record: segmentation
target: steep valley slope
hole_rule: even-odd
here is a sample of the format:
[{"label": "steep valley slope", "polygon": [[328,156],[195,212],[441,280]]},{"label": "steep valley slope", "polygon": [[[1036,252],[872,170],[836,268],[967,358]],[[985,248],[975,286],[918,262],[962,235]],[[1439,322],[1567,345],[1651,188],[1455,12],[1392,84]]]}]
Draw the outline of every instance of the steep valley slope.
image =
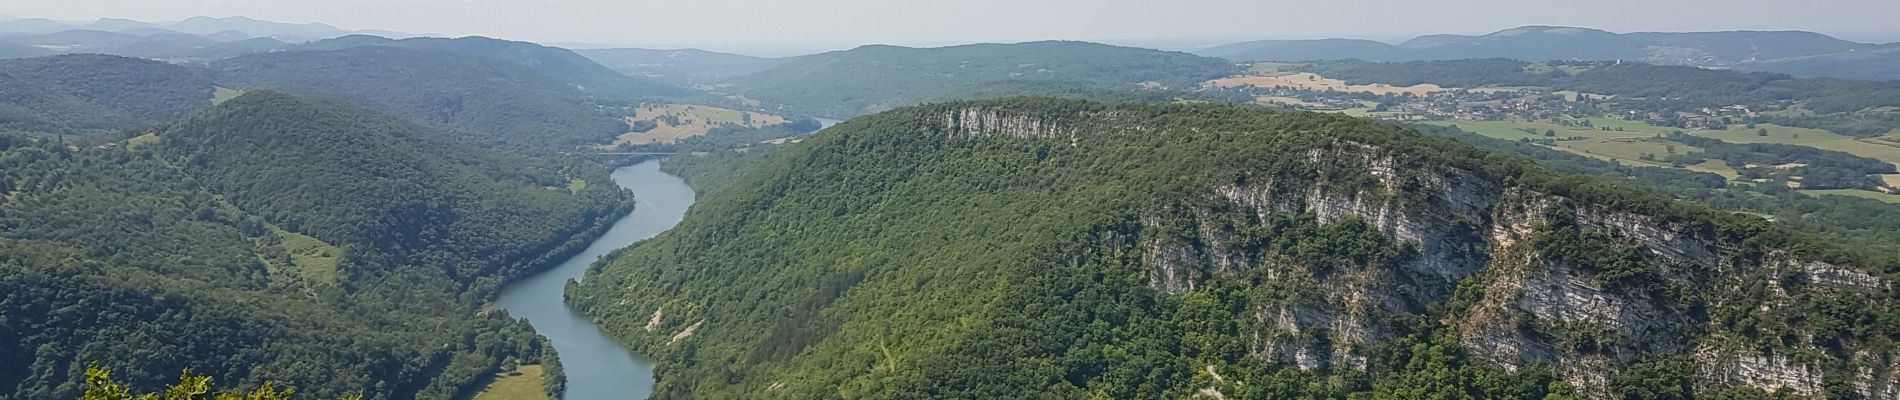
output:
[{"label": "steep valley slope", "polygon": [[758,162],[704,196],[677,229],[614,254],[570,293],[570,300],[620,339],[658,361],[656,397],[901,398],[1626,398],[1900,397],[1892,346],[1900,330],[1891,278],[1860,258],[1751,216],[1722,212],[1605,182],[1551,172],[1530,162],[1382,123],[1329,115],[1275,112],[1225,105],[1102,104],[1049,98],[913,106],[845,122]]},{"label": "steep valley slope", "polygon": [[141,391],[178,381],[181,370],[217,376],[219,388],[256,388],[268,381],[325,399],[360,393],[365,399],[465,398],[504,363],[550,361],[551,351],[527,325],[500,312],[478,312],[506,279],[527,274],[570,255],[632,206],[631,197],[608,182],[607,170],[596,165],[491,152],[456,141],[452,134],[373,110],[268,91],[254,91],[154,130],[156,141],[136,145],[69,148],[49,139],[0,134],[0,399],[77,398],[86,387],[87,367],[96,364]]}]

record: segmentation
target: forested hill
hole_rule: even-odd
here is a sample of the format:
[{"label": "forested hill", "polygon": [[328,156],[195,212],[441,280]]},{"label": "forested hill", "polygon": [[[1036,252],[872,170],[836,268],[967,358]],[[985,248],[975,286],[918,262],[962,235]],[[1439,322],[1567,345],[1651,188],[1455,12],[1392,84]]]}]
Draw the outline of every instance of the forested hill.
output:
[{"label": "forested hill", "polygon": [[[615,215],[621,194],[608,184],[578,194],[569,190],[571,180],[605,181],[586,172],[600,172],[594,165],[531,161],[461,145],[448,134],[389,116],[352,107],[266,91],[247,94],[214,110],[184,121],[160,134],[160,152],[187,164],[211,192],[222,194],[234,205],[282,227],[334,243],[355,243],[365,255],[380,253],[397,259],[375,261],[448,273],[453,282],[470,283],[484,276],[515,275],[498,269],[528,267],[548,250],[575,235],[586,221],[604,221]],[[367,272],[342,270],[345,275]]]},{"label": "forested hill", "polygon": [[239,57],[210,64],[219,72],[220,81],[248,89],[273,89],[351,99],[397,111],[407,117],[448,128],[476,142],[519,148],[570,149],[576,145],[602,143],[627,130],[625,123],[592,103],[589,94],[549,76],[512,63],[465,55],[382,46],[364,46],[325,51],[291,51]]},{"label": "forested hill", "polygon": [[159,130],[156,142],[72,151],[47,141],[0,134],[0,249],[0,360],[0,390],[21,398],[74,398],[88,363],[96,361],[136,389],[175,383],[181,370],[218,376],[221,387],[252,388],[267,379],[322,398],[360,392],[373,399],[466,397],[505,361],[543,362],[549,351],[526,325],[501,313],[477,313],[505,276],[522,273],[570,254],[632,205],[599,165],[496,154],[455,142],[447,132],[356,107],[257,90]]},{"label": "forested hill", "polygon": [[1900,332],[1890,276],[1866,272],[1866,260],[1781,230],[1757,217],[1725,213],[1604,182],[1554,173],[1525,160],[1388,125],[1336,115],[1273,112],[1226,105],[1112,105],[1042,98],[910,107],[848,121],[761,160],[705,196],[676,229],[614,255],[570,295],[571,302],[659,364],[658,398],[769,396],[791,398],[1507,398],[1768,398],[1766,392],[1888,398],[1897,390],[1891,345]]},{"label": "forested hill", "polygon": [[735,91],[747,98],[785,106],[791,113],[847,117],[930,101],[949,99],[994,85],[1013,83],[1053,83],[1094,88],[1140,88],[1145,82],[1148,86],[1182,89],[1197,87],[1200,82],[1238,72],[1239,68],[1224,60],[1182,53],[1081,42],[1050,41],[1012,44],[979,44],[932,48],[916,48],[876,45],[787,59],[775,68],[734,79]]},{"label": "forested hill", "polygon": [[308,50],[331,50],[364,46],[385,46],[453,53],[515,64],[548,76],[607,100],[622,102],[670,98],[689,94],[686,89],[644,77],[621,74],[571,50],[532,43],[475,36],[456,38],[437,38],[427,37],[396,40],[376,36],[354,35],[305,44],[298,48]]},{"label": "forested hill", "polygon": [[1788,73],[1806,77],[1827,77],[1851,79],[1900,79],[1890,65],[1900,54],[1894,46],[1854,42],[1806,31],[1644,32],[1621,34],[1586,28],[1553,26],[1525,26],[1482,35],[1425,35],[1395,45],[1366,40],[1323,39],[1319,40],[1271,40],[1237,43],[1207,48],[1196,53],[1244,61],[1297,61],[1353,59],[1380,61],[1452,60],[1476,58],[1505,58],[1532,61],[1561,60],[1603,61],[1622,60],[1656,64]]},{"label": "forested hill", "polygon": [[102,55],[64,55],[38,58],[0,60],[0,99],[0,131],[15,130],[50,132],[78,132],[137,128],[170,120],[210,106],[213,98],[214,86],[202,72],[157,61]]}]

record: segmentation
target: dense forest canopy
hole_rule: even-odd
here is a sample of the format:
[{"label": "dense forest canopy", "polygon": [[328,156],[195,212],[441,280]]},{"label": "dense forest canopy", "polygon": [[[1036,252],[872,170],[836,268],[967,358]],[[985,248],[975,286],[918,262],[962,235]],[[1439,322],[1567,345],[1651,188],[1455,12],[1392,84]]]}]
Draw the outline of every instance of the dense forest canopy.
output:
[{"label": "dense forest canopy", "polygon": [[185,67],[154,61],[103,55],[65,55],[59,56],[6,60],[0,60],[0,106],[0,131],[80,132],[137,128],[178,118],[211,105],[214,86],[204,73]]},{"label": "dense forest canopy", "polygon": [[[1894,372],[1879,362],[1896,329],[1881,275],[1871,261],[1749,216],[1720,212],[1615,183],[1553,172],[1530,162],[1389,125],[1335,115],[1270,112],[1228,105],[1119,105],[1048,99],[1017,99],[906,108],[845,122],[792,147],[760,157],[733,172],[729,164],[689,162],[687,168],[728,169],[676,229],[616,254],[572,293],[572,302],[661,364],[659,398],[771,393],[791,397],[958,398],[1159,398],[1217,394],[1237,398],[1525,398],[1700,396],[1765,398],[1774,389],[1732,374],[1736,359],[1800,353],[1800,367],[1821,371],[1796,393],[1850,395]],[[1538,297],[1558,283],[1631,314]],[[1789,291],[1780,304],[1764,308],[1767,290]]]},{"label": "dense forest canopy", "polygon": [[161,129],[154,144],[69,150],[50,141],[8,136],[0,144],[0,231],[0,284],[0,356],[17,362],[0,363],[0,386],[22,398],[71,398],[79,395],[88,363],[97,362],[133,388],[151,388],[177,381],[179,371],[188,369],[221,377],[229,387],[255,388],[268,379],[324,398],[360,393],[371,399],[465,397],[505,362],[553,361],[542,339],[503,312],[479,314],[475,311],[508,278],[546,266],[575,251],[632,204],[614,185],[577,185],[573,182],[608,182],[604,167],[580,162],[534,159],[492,152],[457,142],[452,134],[363,108],[258,90]]}]

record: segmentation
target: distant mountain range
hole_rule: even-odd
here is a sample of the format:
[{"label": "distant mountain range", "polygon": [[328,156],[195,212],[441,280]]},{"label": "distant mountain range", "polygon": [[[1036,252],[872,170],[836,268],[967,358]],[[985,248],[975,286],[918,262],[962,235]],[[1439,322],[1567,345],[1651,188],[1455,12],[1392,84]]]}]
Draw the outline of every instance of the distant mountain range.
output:
[{"label": "distant mountain range", "polygon": [[1806,31],[1743,31],[1664,33],[1645,32],[1620,34],[1596,29],[1552,26],[1526,26],[1483,35],[1425,35],[1397,44],[1358,39],[1268,40],[1236,43],[1199,50],[1199,54],[1241,61],[1290,61],[1352,59],[1375,61],[1404,61],[1485,58],[1506,58],[1533,61],[1558,60],[1624,60],[1658,64],[1786,73],[1806,77],[1831,77],[1855,79],[1900,79],[1900,43],[1878,44],[1854,42]]},{"label": "distant mountain range", "polygon": [[321,23],[289,23],[259,20],[245,17],[201,17],[169,22],[149,22],[126,19],[106,18],[90,22],[59,21],[42,18],[0,19],[0,34],[42,34],[76,30],[114,32],[145,36],[172,33],[179,33],[204,36],[215,40],[234,41],[262,37],[268,37],[287,42],[296,43],[356,34],[362,34],[398,38],[404,38],[424,35],[378,30],[348,30]]}]

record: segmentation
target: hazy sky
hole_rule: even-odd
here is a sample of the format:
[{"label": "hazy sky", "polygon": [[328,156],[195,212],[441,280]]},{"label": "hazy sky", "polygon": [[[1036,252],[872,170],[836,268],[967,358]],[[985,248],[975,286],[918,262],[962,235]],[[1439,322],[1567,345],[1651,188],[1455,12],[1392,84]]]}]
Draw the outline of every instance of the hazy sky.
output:
[{"label": "hazy sky", "polygon": [[454,35],[480,35],[545,42],[691,47],[758,52],[777,47],[789,51],[845,48],[867,43],[926,45],[987,41],[1070,39],[1158,45],[1189,45],[1238,39],[1354,37],[1394,41],[1424,33],[1479,34],[1521,25],[1565,25],[1595,27],[1619,32],[1772,29],[1812,30],[1860,41],[1900,41],[1900,0],[1381,0],[1169,0],[942,0],[920,1],[864,0],[115,0],[0,0],[0,15],[77,20],[111,17],[147,20],[175,20],[193,16],[242,16],[290,22],[323,22],[351,29],[381,29]]}]

